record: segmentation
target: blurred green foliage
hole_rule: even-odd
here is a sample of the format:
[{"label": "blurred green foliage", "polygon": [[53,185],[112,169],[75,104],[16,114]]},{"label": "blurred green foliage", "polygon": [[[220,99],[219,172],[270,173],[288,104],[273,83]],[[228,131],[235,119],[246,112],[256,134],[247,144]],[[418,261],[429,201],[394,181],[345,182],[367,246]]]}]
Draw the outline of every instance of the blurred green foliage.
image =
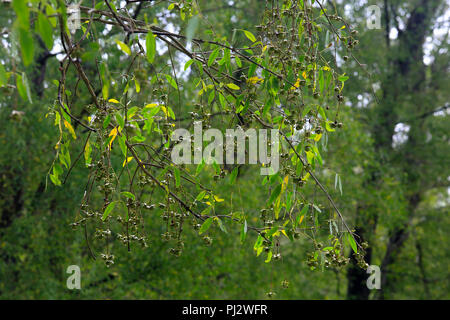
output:
[{"label": "blurred green foliage", "polygon": [[[263,255],[256,257],[253,251],[254,236],[250,234],[243,246],[239,241],[239,230],[229,229],[230,235],[215,228],[210,233],[214,241],[210,247],[189,229],[184,236],[189,239],[181,256],[177,258],[167,254],[170,246],[159,237],[164,231],[158,209],[145,216],[146,231],[149,236],[148,248],[133,247],[130,253],[120,245],[114,246],[115,264],[108,268],[99,260],[91,259],[82,229],[72,230],[70,226],[78,209],[85,188],[87,169],[78,163],[64,185],[55,188],[46,176],[54,158],[58,132],[51,117],[45,117],[57,95],[57,87],[50,80],[58,78],[58,60],[36,39],[35,63],[26,67],[34,103],[22,100],[16,91],[5,85],[0,90],[0,299],[264,299],[268,291],[276,292],[276,299],[343,299],[348,297],[349,278],[346,270],[310,270],[306,264],[306,256],[312,245],[302,240],[283,243],[283,258],[280,263],[265,264]],[[392,232],[407,225],[410,236],[394,254],[383,296],[390,299],[450,299],[449,280],[450,251],[448,246],[450,226],[448,190],[449,164],[448,131],[449,125],[447,108],[436,116],[429,116],[414,129],[415,122],[411,122],[410,138],[416,135],[421,142],[415,145],[403,144],[396,148],[379,147],[377,132],[390,111],[395,114],[393,126],[448,104],[448,54],[441,54],[440,48],[449,49],[444,40],[431,54],[434,62],[428,66],[413,63],[411,68],[425,70],[426,89],[409,88],[411,73],[395,73],[395,81],[407,84],[393,88],[395,97],[386,95],[386,86],[392,85],[392,64],[402,52],[394,48],[400,45],[393,39],[387,48],[384,30],[366,30],[363,6],[357,1],[351,1],[353,15],[348,17],[351,24],[359,26],[360,48],[354,53],[372,75],[372,79],[355,63],[349,64],[345,93],[349,103],[339,113],[344,129],[330,136],[323,156],[326,165],[319,175],[353,226],[375,226],[376,230],[367,236],[373,250],[371,264],[383,265]],[[214,31],[231,37],[236,27],[253,31],[263,8],[258,0],[234,1],[198,1]],[[256,207],[267,200],[268,193],[256,183],[259,172],[247,167],[240,172],[235,186],[219,182],[221,194],[232,195],[233,203],[223,203],[220,208],[225,211]],[[18,48],[2,32],[0,52],[0,60],[7,72],[17,69]],[[73,264],[81,266],[82,290],[66,289],[66,268]],[[101,48],[93,44],[79,53],[87,61],[85,65],[91,77],[96,74],[95,58],[101,59]],[[14,12],[8,3],[1,3],[0,28],[5,28],[14,22]],[[120,70],[120,50],[112,49],[108,53],[109,65],[117,65],[117,70],[108,70],[113,74]],[[392,8],[413,12],[415,1],[392,1]],[[90,102],[87,90],[80,87],[77,97],[80,107]],[[188,81],[184,87],[186,94],[179,102],[184,106],[195,89]],[[75,147],[79,153],[86,133],[79,126],[76,130],[79,137]],[[411,216],[410,196],[420,191],[420,200]],[[370,87],[375,83],[379,85],[375,92],[383,101],[376,106]],[[141,12],[150,18],[164,13],[143,7]],[[436,1],[438,8],[431,15],[431,22],[442,14],[442,2]],[[202,181],[210,181],[213,169],[208,167],[201,177]],[[113,29],[95,30],[111,38],[117,31]],[[337,172],[342,182],[342,193],[334,186]],[[136,77],[146,79],[148,70],[140,69]],[[170,17],[160,18],[167,24],[174,23]],[[80,108],[75,114],[86,116],[86,110]],[[289,289],[281,288],[284,280],[289,281]],[[427,37],[435,26],[429,22]],[[143,82],[141,91],[150,90]],[[417,102],[428,107],[418,109]],[[380,297],[372,292],[370,298]],[[345,10],[337,3],[340,12]],[[410,178],[415,171],[418,176]],[[179,28],[188,28],[187,23]]]}]

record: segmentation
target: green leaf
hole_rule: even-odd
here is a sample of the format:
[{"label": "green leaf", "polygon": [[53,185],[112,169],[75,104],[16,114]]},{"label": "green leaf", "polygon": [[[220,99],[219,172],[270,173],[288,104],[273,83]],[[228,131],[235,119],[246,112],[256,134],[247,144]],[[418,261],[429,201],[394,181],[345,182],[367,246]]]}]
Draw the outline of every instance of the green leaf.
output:
[{"label": "green leaf", "polygon": [[332,132],[336,130],[334,129],[330,126],[330,123],[332,123],[332,121],[326,121],[325,126],[327,131]]},{"label": "green leaf", "polygon": [[106,208],[103,214],[102,219],[104,222],[106,219],[114,208],[116,203],[117,202],[111,202]]},{"label": "green leaf", "polygon": [[[45,11],[50,23],[53,28],[56,28],[57,24],[57,19],[54,15],[56,16],[57,15],[57,11],[49,4],[46,5],[46,9]],[[54,16],[52,17],[48,17],[50,16]]]},{"label": "green leaf", "polygon": [[228,233],[226,228],[224,224],[223,223],[220,218],[217,217],[215,218],[218,224],[220,229],[225,233]]},{"label": "green leaf", "polygon": [[127,156],[127,148],[125,142],[126,138],[123,134],[122,136],[119,136],[118,139],[119,145],[122,152],[125,157]]},{"label": "green leaf", "polygon": [[231,66],[231,56],[230,49],[226,48],[224,51],[224,56],[222,60],[226,63],[227,67],[230,68]]},{"label": "green leaf", "polygon": [[22,72],[22,82],[25,87],[25,89],[27,93],[28,101],[30,101],[30,103],[33,103],[33,100],[31,98],[31,92],[30,85],[28,81],[27,74],[26,76],[25,72]]},{"label": "green leaf", "polygon": [[246,30],[242,30],[247,38],[251,41],[254,42],[256,41],[256,37],[250,32]]},{"label": "green leaf", "polygon": [[215,92],[216,91],[212,90],[209,95],[208,98],[208,104],[212,104],[213,101],[215,97]]},{"label": "green leaf", "polygon": [[325,111],[322,106],[319,106],[319,112],[324,121],[328,120],[327,119],[327,117]]},{"label": "green leaf", "polygon": [[184,67],[184,71],[185,71],[191,66],[194,61],[193,59],[189,59],[191,60],[187,61]]},{"label": "green leaf", "polygon": [[53,48],[53,32],[52,27],[49,21],[46,16],[39,12],[38,17],[38,29],[39,33],[49,51]]},{"label": "green leaf", "polygon": [[156,40],[154,34],[150,31],[149,31],[146,37],[146,44],[147,58],[148,62],[152,64],[154,61],[154,60],[156,53]]},{"label": "green leaf", "polygon": [[257,67],[256,64],[252,63],[251,62],[248,73],[248,78],[252,77],[253,76],[255,72]]},{"label": "green leaf", "polygon": [[109,95],[109,84],[105,83],[102,88],[102,96],[104,100],[107,100]]},{"label": "green leaf", "polygon": [[237,55],[233,58],[235,58],[236,65],[240,68],[242,67],[242,63],[239,57]]},{"label": "green leaf", "polygon": [[16,87],[19,94],[24,101],[28,100],[27,99],[27,96],[25,87],[23,84],[22,80],[22,76],[18,74],[16,76]]},{"label": "green leaf", "polygon": [[13,0],[12,3],[13,8],[16,13],[20,28],[24,29],[24,30],[28,31],[29,27],[29,11],[26,0]]},{"label": "green leaf", "polygon": [[259,234],[257,239],[254,245],[254,250],[258,250],[258,247],[259,249],[262,245],[263,241],[263,237]]},{"label": "green leaf", "polygon": [[196,201],[200,201],[205,197],[206,193],[206,191],[205,190],[201,191],[198,195],[197,194]]},{"label": "green leaf", "polygon": [[167,111],[170,118],[171,117],[174,121],[175,119],[175,115],[173,110],[169,107],[167,107]]},{"label": "green leaf", "polygon": [[323,71],[324,70],[320,69],[319,74],[319,91],[322,93],[324,89],[324,83],[325,85],[324,78]]},{"label": "green leaf", "polygon": [[174,88],[178,90],[178,87],[176,82],[170,75],[166,74],[165,75],[165,76],[170,85]]},{"label": "green leaf", "polygon": [[174,168],[174,173],[176,184],[177,189],[179,186],[180,188],[180,171],[178,167],[176,165]]},{"label": "green leaf", "polygon": [[210,211],[211,213],[212,207],[210,206],[206,207],[200,214],[201,216],[205,216],[209,215]]},{"label": "green leaf", "polygon": [[110,4],[110,5],[113,11],[117,14],[118,14],[117,8],[115,6],[111,1]]},{"label": "green leaf", "polygon": [[195,63],[198,69],[199,74],[202,75],[203,75],[203,66],[201,62],[200,64],[200,62],[196,60]]},{"label": "green leaf", "polygon": [[19,94],[24,101],[28,100],[31,104],[32,103],[30,87],[29,86],[27,78],[25,73],[22,73],[22,75],[17,74],[16,79],[16,86],[19,93]]},{"label": "green leaf", "polygon": [[207,231],[210,227],[213,221],[213,218],[211,217],[207,219],[206,219],[202,225],[199,230],[199,234],[202,234]]},{"label": "green leaf", "polygon": [[115,41],[117,45],[118,44],[121,50],[128,55],[131,55],[131,49],[127,46],[129,45],[127,45],[121,41],[116,39]]},{"label": "green leaf", "polygon": [[350,78],[344,74],[344,75],[339,76],[338,79],[339,81],[344,82]]},{"label": "green leaf", "polygon": [[54,185],[59,186],[61,185],[61,181],[59,180],[58,176],[57,176],[53,174],[51,174],[50,177],[50,179]]},{"label": "green leaf", "polygon": [[267,231],[266,237],[270,238],[271,237],[278,231],[278,226],[276,226],[272,227],[269,231],[268,233]]},{"label": "green leaf", "polygon": [[202,160],[200,164],[199,163],[196,169],[196,175],[195,173],[196,177],[203,169],[205,165],[205,163],[203,159]]},{"label": "green leaf", "polygon": [[53,172],[55,176],[58,176],[62,174],[63,172],[63,170],[61,166],[57,163],[55,163],[53,167]]},{"label": "green leaf", "polygon": [[271,261],[273,253],[271,252],[273,251],[269,251],[267,256],[267,260],[266,258],[265,263],[269,263]]},{"label": "green leaf", "polygon": [[139,93],[140,91],[140,87],[141,89],[139,81],[135,78],[134,79],[135,86],[136,90],[136,93]]},{"label": "green leaf", "polygon": [[124,191],[125,192],[121,192],[121,194],[128,198],[132,199],[134,202],[135,198],[135,195],[130,192]]},{"label": "green leaf", "polygon": [[280,195],[281,191],[281,184],[279,184],[272,192],[270,197],[268,201],[268,205],[271,205],[278,196]]},{"label": "green leaf", "polygon": [[356,242],[352,234],[348,233],[347,234],[347,238],[350,245],[354,252],[357,253],[357,247]]},{"label": "green leaf", "polygon": [[1,87],[7,84],[8,80],[8,78],[4,67],[3,64],[0,64],[0,87]]},{"label": "green leaf", "polygon": [[270,110],[272,106],[272,101],[269,99],[268,99],[265,104],[264,106],[262,115],[264,116],[268,115],[267,114]]},{"label": "green leaf", "polygon": [[216,174],[218,174],[219,175],[221,171],[221,169],[217,162],[215,158],[211,159],[213,160],[213,163],[212,164],[215,170]]},{"label": "green leaf", "polygon": [[234,184],[235,181],[238,174],[238,167],[236,166],[232,171],[231,175],[230,176],[230,184]]},{"label": "green leaf", "polygon": [[306,203],[300,212],[299,215],[302,216],[300,215],[305,215],[307,212],[309,208],[309,205],[307,204]]},{"label": "green leaf", "polygon": [[223,107],[221,108],[226,108],[226,102],[225,98],[222,93],[219,93],[219,99],[220,105]]},{"label": "green leaf", "polygon": [[220,51],[220,48],[216,48],[210,55],[208,61],[208,66],[211,66],[215,61],[215,60],[217,57]]},{"label": "green leaf", "polygon": [[119,111],[118,110],[115,114],[115,116],[116,120],[119,125],[119,127],[123,129],[125,125],[125,124],[124,120]]},{"label": "green leaf", "polygon": [[270,79],[270,83],[272,87],[272,91],[274,96],[277,94],[280,88],[279,79],[277,77],[273,76],[271,76]]},{"label": "green leaf", "polygon": [[23,28],[19,28],[18,33],[19,31],[19,41],[21,50],[22,58],[24,65],[26,66],[30,65],[33,61],[34,55],[34,49],[33,38],[31,32],[28,30]]},{"label": "green leaf", "polygon": [[152,108],[150,112],[148,114],[149,117],[152,117],[156,115],[161,109],[161,107],[159,106],[155,106],[157,107]]},{"label": "green leaf", "polygon": [[239,90],[240,88],[240,87],[233,83],[229,83],[228,82],[227,87],[233,90]]},{"label": "green leaf", "polygon": [[109,113],[105,118],[103,122],[103,128],[105,129],[107,128],[109,124],[111,119],[111,115]]}]

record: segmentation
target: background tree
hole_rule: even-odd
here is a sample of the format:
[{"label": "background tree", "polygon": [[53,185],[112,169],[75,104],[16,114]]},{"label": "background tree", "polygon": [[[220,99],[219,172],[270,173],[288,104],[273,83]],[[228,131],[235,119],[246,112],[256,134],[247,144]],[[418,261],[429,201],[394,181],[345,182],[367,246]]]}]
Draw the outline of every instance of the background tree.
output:
[{"label": "background tree", "polygon": [[[449,13],[445,1],[384,1],[382,11],[382,30],[369,30],[359,27],[361,44],[357,54],[360,60],[367,64],[365,70],[372,70],[372,80],[354,63],[355,73],[360,79],[349,84],[349,100],[356,118],[364,125],[364,131],[370,141],[370,156],[366,158],[367,152],[353,168],[362,169],[363,181],[358,181],[366,191],[357,195],[354,209],[356,214],[355,223],[359,236],[373,245],[367,252],[367,261],[380,265],[382,272],[380,298],[402,297],[404,287],[396,284],[402,278],[416,279],[423,284],[421,298],[432,298],[429,287],[441,281],[444,287],[448,285],[447,278],[448,272],[435,266],[434,261],[446,260],[449,253],[434,241],[428,242],[423,235],[434,233],[439,236],[446,232],[448,221],[448,181],[448,137],[446,133],[448,125],[448,55],[441,54],[448,51],[448,24],[443,17]],[[368,276],[355,266],[348,270],[348,298],[368,299],[370,292],[363,284]],[[348,17],[357,17],[352,23],[359,23],[367,12],[367,4],[355,3],[354,7],[347,5],[341,11],[348,10]],[[424,251],[428,256],[429,264],[424,263]],[[375,98],[371,93],[371,86],[376,87]],[[421,249],[424,242],[429,243],[426,250]],[[362,88],[366,88],[366,95],[361,94]],[[443,200],[435,202],[436,197]]]}]

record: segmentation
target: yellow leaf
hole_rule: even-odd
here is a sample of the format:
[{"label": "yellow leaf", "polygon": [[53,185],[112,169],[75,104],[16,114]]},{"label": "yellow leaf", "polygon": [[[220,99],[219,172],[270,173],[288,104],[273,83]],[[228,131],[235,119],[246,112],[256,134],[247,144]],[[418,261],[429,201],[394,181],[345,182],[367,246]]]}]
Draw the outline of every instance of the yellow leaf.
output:
[{"label": "yellow leaf", "polygon": [[289,176],[290,175],[286,175],[284,179],[283,180],[282,186],[281,190],[280,195],[284,192],[288,184]]},{"label": "yellow leaf", "polygon": [[111,146],[118,133],[118,128],[116,127],[114,128],[113,128],[109,134],[109,137],[113,136],[112,137],[112,138],[109,143],[109,149],[111,149]]},{"label": "yellow leaf", "polygon": [[248,79],[247,78],[247,83],[256,84],[259,82],[261,82],[264,80],[256,76],[255,76],[253,77],[252,77]]},{"label": "yellow leaf", "polygon": [[314,138],[314,142],[315,140],[316,142],[320,140],[322,136],[322,134],[316,134]]},{"label": "yellow leaf", "polygon": [[227,87],[233,90],[239,90],[240,88],[240,87],[233,83],[229,83],[228,82]]},{"label": "yellow leaf", "polygon": [[123,167],[133,159],[133,157],[128,157],[125,161],[124,159],[123,166]]},{"label": "yellow leaf", "polygon": [[140,85],[140,84],[137,79],[134,79],[136,89],[136,93],[139,93],[141,88]]},{"label": "yellow leaf", "polygon": [[115,42],[119,45],[120,49],[128,55],[131,55],[131,51],[129,47],[124,43],[116,39]]},{"label": "yellow leaf", "polygon": [[77,139],[75,132],[72,126],[68,121],[64,120],[64,124],[67,129],[68,129],[72,136],[74,140]]},{"label": "yellow leaf", "polygon": [[168,112],[165,106],[161,106],[161,110],[164,112],[166,119],[168,115]]},{"label": "yellow leaf", "polygon": [[328,66],[324,66],[323,69],[325,71],[330,71],[330,68]]},{"label": "yellow leaf", "polygon": [[144,109],[147,108],[152,108],[158,106],[158,104],[154,103],[150,104],[145,105]]},{"label": "yellow leaf", "polygon": [[115,99],[109,99],[108,102],[115,103],[115,104],[119,103],[119,101]]},{"label": "yellow leaf", "polygon": [[299,220],[298,224],[299,226],[302,222],[304,218],[304,215],[302,215]]},{"label": "yellow leaf", "polygon": [[310,151],[306,151],[306,155],[307,157],[308,163],[312,163],[312,159],[315,157],[314,153]]},{"label": "yellow leaf", "polygon": [[339,29],[345,29],[347,27],[344,25]]},{"label": "yellow leaf", "polygon": [[110,131],[109,136],[116,136],[118,131],[116,126],[115,128],[114,128]]},{"label": "yellow leaf", "polygon": [[306,79],[307,79],[307,76],[305,70],[302,74],[303,78]]},{"label": "yellow leaf", "polygon": [[92,150],[90,144],[89,139],[86,143],[84,151],[84,156],[86,160],[88,160],[90,156],[91,150]]},{"label": "yellow leaf", "polygon": [[216,202],[222,202],[225,200],[223,199],[222,199],[214,195],[214,198]]},{"label": "yellow leaf", "polygon": [[290,90],[294,90],[300,86],[300,78],[298,78],[296,82],[290,89]]},{"label": "yellow leaf", "polygon": [[55,126],[57,125],[61,125],[60,124],[61,117],[59,112],[56,112],[55,115],[55,124],[54,122]]}]

